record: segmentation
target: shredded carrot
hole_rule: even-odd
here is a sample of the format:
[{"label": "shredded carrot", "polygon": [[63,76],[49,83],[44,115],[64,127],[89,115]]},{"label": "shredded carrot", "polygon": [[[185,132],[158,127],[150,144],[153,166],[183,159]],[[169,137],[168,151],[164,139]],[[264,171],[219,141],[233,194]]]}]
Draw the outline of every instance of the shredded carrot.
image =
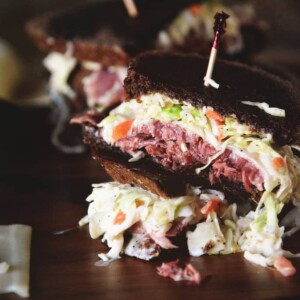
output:
[{"label": "shredded carrot", "polygon": [[202,6],[200,5],[194,4],[196,5],[193,5],[189,7],[189,11],[194,15],[196,15],[200,13],[202,9]]},{"label": "shredded carrot", "polygon": [[126,217],[126,214],[120,210],[115,217],[114,220],[113,224],[121,224],[125,221]]},{"label": "shredded carrot", "polygon": [[140,200],[136,200],[135,203],[137,208],[144,205],[144,201]]},{"label": "shredded carrot", "polygon": [[222,125],[224,124],[224,120],[222,116],[220,115],[222,114],[220,114],[214,110],[209,110],[207,111],[206,112],[206,116],[210,119],[214,120],[215,121],[217,125]]},{"label": "shredded carrot", "polygon": [[285,166],[285,162],[283,158],[279,157],[277,157],[273,159],[272,164],[272,165],[274,169],[279,169],[284,167]]},{"label": "shredded carrot", "polygon": [[295,268],[292,264],[291,261],[282,256],[278,257],[274,260],[274,266],[282,275],[286,277],[294,275],[296,273],[296,269]]},{"label": "shredded carrot", "polygon": [[131,128],[132,124],[134,120],[133,119],[129,119],[117,125],[113,128],[112,137],[114,141],[116,141],[118,140],[126,137],[128,133]]},{"label": "shredded carrot", "polygon": [[216,211],[218,208],[221,202],[221,201],[216,199],[212,199],[208,201],[205,205],[205,206],[202,207],[201,212],[202,214],[207,215],[212,212]]}]

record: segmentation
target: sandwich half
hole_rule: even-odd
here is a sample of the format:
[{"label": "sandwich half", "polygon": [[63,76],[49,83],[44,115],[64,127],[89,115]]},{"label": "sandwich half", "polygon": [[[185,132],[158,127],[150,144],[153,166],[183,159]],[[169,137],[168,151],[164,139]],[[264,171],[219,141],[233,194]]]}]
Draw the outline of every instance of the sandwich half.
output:
[{"label": "sandwich half", "polygon": [[130,18],[122,1],[98,1],[79,5],[57,12],[48,13],[29,21],[26,26],[26,30],[36,43],[40,49],[49,53],[43,63],[50,73],[50,91],[61,94],[71,101],[74,113],[100,106],[105,107],[112,106],[122,101],[124,93],[121,85],[126,75],[129,59],[142,51],[153,48],[153,43],[159,30],[171,21],[181,9],[193,2],[181,0],[177,1],[163,0],[141,0],[136,3],[139,14],[136,18]]},{"label": "sandwich half", "polygon": [[[139,56],[131,62],[124,86],[128,100],[110,112],[108,116],[102,120],[90,119],[83,120],[84,128],[85,142],[91,146],[93,157],[101,163],[112,177],[119,182],[134,184],[165,199],[186,195],[188,186],[205,187],[216,190],[221,189],[227,199],[237,203],[252,203],[252,208],[248,208],[248,214],[244,215],[241,224],[232,226],[242,226],[241,234],[236,242],[247,258],[263,265],[274,265],[276,259],[284,253],[281,247],[284,228],[279,225],[277,217],[286,204],[299,205],[300,174],[299,145],[299,94],[289,83],[259,69],[224,61],[217,61],[214,72],[214,78],[221,86],[217,89],[203,86],[203,78],[209,61],[201,56],[151,52]],[[202,224],[195,238],[200,234]]]},{"label": "sandwich half", "polygon": [[50,90],[61,94],[71,101],[73,110],[76,112],[101,106],[113,106],[124,97],[122,83],[127,71],[127,65],[130,59],[145,50],[157,49],[172,50],[209,54],[213,37],[213,18],[215,13],[220,10],[229,11],[231,16],[228,25],[226,37],[220,47],[220,54],[227,56],[254,53],[259,44],[258,40],[263,40],[263,31],[251,8],[242,5],[235,11],[227,7],[214,5],[206,3],[201,6],[194,0],[140,0],[136,2],[139,15],[135,18],[130,18],[122,1],[115,0],[87,3],[57,12],[47,14],[29,21],[26,27],[27,31],[39,48],[49,53],[45,59],[44,64],[51,74],[50,81]]},{"label": "sandwich half", "polygon": [[[237,197],[241,193],[248,198],[258,202],[264,192],[275,193],[279,201],[286,202],[294,192],[296,181],[293,160],[297,158],[292,149],[299,147],[300,137],[298,93],[289,83],[259,69],[248,67],[241,64],[222,61],[217,62],[214,73],[215,80],[220,83],[219,89],[204,86],[203,79],[207,65],[207,59],[194,55],[184,55],[152,52],[138,56],[131,64],[124,85],[128,100],[117,107],[101,122],[89,120],[85,127],[85,141],[92,146],[93,151],[117,157],[123,164],[136,170],[154,168],[156,174],[160,174],[159,170],[166,174],[179,178],[178,182],[196,184],[206,180],[217,187],[221,187]],[[179,184],[172,195],[173,186],[169,188],[170,196],[174,196],[177,190],[181,193]],[[164,196],[168,196],[167,187],[163,184]]]}]

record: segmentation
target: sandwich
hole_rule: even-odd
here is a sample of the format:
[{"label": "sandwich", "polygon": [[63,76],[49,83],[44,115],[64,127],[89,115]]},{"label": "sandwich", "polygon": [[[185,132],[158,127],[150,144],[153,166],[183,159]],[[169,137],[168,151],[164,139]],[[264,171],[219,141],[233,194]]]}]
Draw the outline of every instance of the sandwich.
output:
[{"label": "sandwich", "polygon": [[225,58],[243,61],[249,60],[253,55],[265,47],[266,41],[267,24],[256,16],[255,8],[250,4],[243,2],[227,5],[225,1],[212,2],[208,1],[200,3],[196,3],[187,7],[179,13],[175,19],[159,32],[156,42],[156,48],[162,50],[174,51],[186,53],[196,53],[204,55],[209,55],[214,36],[213,25],[214,15],[218,12],[225,11],[230,17],[227,22],[226,33],[219,46],[219,54]]},{"label": "sandwich", "polygon": [[[53,144],[62,151],[68,153],[73,152],[77,153],[85,150],[81,142],[80,128],[69,126],[69,122],[72,117],[88,110],[90,115],[105,115],[124,99],[123,81],[126,75],[129,60],[140,52],[151,49],[167,49],[166,44],[162,42],[161,37],[179,29],[171,23],[178,24],[177,18],[182,19],[181,14],[187,15],[183,11],[195,3],[195,0],[139,0],[135,2],[139,13],[135,18],[130,18],[121,0],[108,1],[92,2],[79,5],[57,12],[49,13],[31,20],[26,25],[26,30],[40,49],[48,53],[44,61],[44,65],[50,74],[49,83],[49,90],[54,103],[53,122],[55,126],[51,138]],[[231,42],[227,38],[226,51],[221,50],[221,54],[233,53],[232,58],[244,58],[243,53],[254,53],[253,48],[259,35],[255,30],[248,30],[249,34],[245,35],[241,29],[239,19],[234,18],[235,22],[230,22],[228,29]],[[198,13],[184,20],[184,25],[179,27],[188,29],[185,33],[193,32],[190,21],[198,27],[196,39],[192,33],[192,44],[198,47],[190,47],[191,40],[189,37],[184,43],[187,47],[181,44],[176,46],[177,50],[192,52],[196,51],[208,54],[208,46],[211,37],[201,34],[203,15]],[[250,28],[257,28],[257,32],[261,32],[260,26],[253,22],[254,18],[250,16],[244,24],[251,24]],[[206,5],[208,14],[206,21],[218,7]],[[250,36],[251,43],[246,42],[246,36]],[[199,34],[203,36],[203,40],[197,38]],[[172,31],[165,29],[170,27]],[[167,47],[171,50],[175,47]]]},{"label": "sandwich", "polygon": [[[39,48],[49,53],[43,63],[50,73],[50,91],[54,94],[58,93],[71,101],[73,114],[88,109],[96,109],[114,106],[124,98],[122,84],[127,72],[127,66],[130,59],[142,51],[154,49],[173,50],[188,52],[199,52],[203,54],[209,54],[211,42],[213,36],[211,22],[216,11],[225,7],[206,4],[199,6],[195,0],[182,0],[178,1],[164,0],[140,0],[135,2],[139,13],[134,19],[129,17],[122,1],[109,1],[89,3],[73,7],[57,13],[50,13],[30,21],[26,27],[29,34],[37,44]],[[227,37],[220,52],[226,55],[248,52],[252,53],[263,31],[252,10],[242,8],[237,13],[229,9],[231,17],[228,24]],[[244,30],[247,26],[256,29],[250,30]],[[255,42],[247,43],[250,38]],[[246,36],[245,31],[251,32]]]},{"label": "sandwich", "polygon": [[47,14],[29,21],[26,26],[26,30],[41,50],[48,52],[48,56],[44,59],[44,64],[50,73],[50,89],[51,93],[62,95],[71,102],[72,114],[88,109],[114,106],[123,99],[124,93],[122,86],[123,81],[126,75],[129,59],[142,51],[152,48],[157,32],[173,19],[182,8],[194,1],[188,0],[172,1],[168,0],[154,1],[141,0],[136,3],[139,14],[136,18],[130,18],[122,1],[105,1],[82,4],[57,12]]},{"label": "sandwich", "polygon": [[141,0],[136,3],[139,14],[136,18],[129,17],[123,2],[118,0],[90,2],[78,5],[56,12],[51,12],[31,20],[26,25],[26,30],[40,49],[48,53],[44,60],[44,65],[50,74],[48,87],[53,104],[53,118],[54,127],[51,137],[52,144],[65,153],[80,153],[86,150],[82,144],[80,127],[70,126],[70,119],[74,116],[88,110],[90,115],[106,115],[108,111],[122,101],[124,97],[123,82],[127,72],[127,66],[129,59],[138,53],[147,49],[151,49],[158,31],[171,21],[183,7],[190,4],[194,0],[180,0],[176,1],[166,0]]},{"label": "sandwich", "polygon": [[[169,236],[186,235],[188,252],[195,257],[205,254],[225,254],[243,251],[246,259],[264,266],[275,266],[283,275],[290,276],[296,271],[292,267],[282,270],[290,262],[284,257],[293,255],[282,249],[283,232],[290,228],[279,225],[279,214],[287,207],[297,211],[300,199],[300,161],[299,157],[300,127],[298,116],[300,111],[299,94],[289,83],[260,69],[222,60],[216,62],[214,78],[220,85],[218,89],[202,84],[208,60],[198,55],[191,55],[150,52],[138,56],[131,63],[124,84],[127,99],[101,120],[88,118],[83,121],[85,143],[91,147],[93,158],[97,160],[117,183],[95,185],[93,192],[87,200],[91,202],[88,215],[91,233],[94,238],[102,236],[111,249],[108,253],[99,255],[102,260],[116,259],[122,252],[131,253],[124,244],[126,233],[134,238],[137,231],[142,236],[142,245],[136,239],[132,244],[146,250],[151,240],[151,253],[156,253],[157,247],[164,249],[177,248]],[[299,228],[299,217],[294,211],[294,220],[290,222],[295,232]]]}]

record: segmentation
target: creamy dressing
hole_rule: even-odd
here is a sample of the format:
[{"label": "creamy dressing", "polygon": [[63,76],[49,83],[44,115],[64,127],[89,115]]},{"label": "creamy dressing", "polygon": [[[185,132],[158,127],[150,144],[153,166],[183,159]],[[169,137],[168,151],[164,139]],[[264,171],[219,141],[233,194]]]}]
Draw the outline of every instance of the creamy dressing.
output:
[{"label": "creamy dressing", "polygon": [[[136,223],[140,222],[145,235],[156,237],[158,241],[167,241],[166,234],[171,227],[173,222],[179,218],[185,224],[194,224],[205,218],[200,210],[207,200],[208,195],[213,195],[214,199],[218,199],[219,194],[222,199],[224,195],[213,190],[211,191],[191,188],[187,190],[187,195],[170,199],[165,199],[150,192],[137,187],[133,187],[129,185],[111,182],[94,185],[93,192],[87,199],[90,204],[88,210],[89,231],[92,238],[102,237],[102,241],[107,243],[111,250],[107,253],[100,253],[99,258],[105,261],[119,257],[124,250],[124,233]],[[132,253],[131,245],[138,243],[135,238],[128,247],[126,251]],[[140,257],[147,257],[145,250],[139,252]],[[163,249],[166,244],[159,244]],[[121,213],[123,218],[119,219]],[[202,193],[204,198],[201,197]]]},{"label": "creamy dressing", "polygon": [[[106,242],[110,249],[109,253],[99,253],[100,265],[105,265],[119,258],[122,253],[142,259],[149,260],[158,256],[157,247],[162,245],[157,244],[161,238],[165,238],[167,232],[171,227],[172,222],[178,218],[185,218],[181,221],[185,224],[195,224],[196,228],[192,231],[188,231],[186,235],[189,253],[193,256],[200,256],[206,254],[228,254],[244,251],[244,257],[250,261],[263,266],[273,266],[276,259],[281,256],[294,257],[298,256],[282,249],[282,239],[285,228],[279,226],[277,216],[284,205],[276,203],[274,194],[264,193],[263,200],[265,204],[262,209],[259,205],[256,211],[249,211],[245,216],[237,214],[237,204],[228,205],[223,193],[216,190],[205,190],[198,187],[189,187],[186,196],[169,199],[165,199],[140,188],[113,182],[94,185],[93,193],[86,199],[90,203],[87,217],[92,238],[102,237],[102,242]],[[213,199],[221,202],[223,208],[209,212],[206,218],[201,212],[203,206]],[[128,244],[124,245],[124,234],[135,224],[140,224],[140,233],[132,233],[132,237]],[[121,211],[127,214],[120,224],[116,223],[116,216]],[[147,239],[149,243],[144,244]]]}]

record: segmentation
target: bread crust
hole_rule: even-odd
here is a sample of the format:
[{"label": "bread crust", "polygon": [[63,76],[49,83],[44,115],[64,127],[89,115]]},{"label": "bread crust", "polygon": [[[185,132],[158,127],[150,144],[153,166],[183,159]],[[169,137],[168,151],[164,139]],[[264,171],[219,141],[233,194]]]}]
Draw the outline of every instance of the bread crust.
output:
[{"label": "bread crust", "polygon": [[128,65],[129,58],[128,54],[118,45],[110,46],[101,45],[91,40],[70,40],[60,37],[53,37],[47,33],[46,26],[52,15],[51,14],[29,21],[25,27],[28,34],[34,40],[38,47],[40,49],[47,52],[54,52],[65,53],[71,49],[71,55],[81,62],[83,60],[101,63],[105,67],[113,65],[120,66]]},{"label": "bread crust", "polygon": [[130,18],[122,1],[116,1],[101,1],[93,2],[72,6],[71,8],[46,14],[31,20],[26,24],[25,28],[28,33],[36,43],[39,48],[47,52],[54,51],[64,53],[71,47],[73,56],[79,60],[88,60],[101,63],[105,67],[113,65],[120,66],[127,65],[130,58],[143,51],[153,49],[158,32],[173,20],[179,12],[190,4],[195,0],[139,0],[136,4],[140,14],[135,18]]},{"label": "bread crust", "polygon": [[[237,63],[230,62],[218,59],[214,68],[213,79],[220,84],[219,89],[204,86],[203,81],[208,62],[207,58],[196,55],[189,55],[169,53],[161,53],[154,51],[138,55],[130,64],[128,74],[124,82],[124,86],[128,99],[139,98],[143,95],[154,93],[160,93],[179,100],[188,102],[197,107],[210,106],[224,116],[235,116],[240,122],[248,125],[257,130],[272,134],[275,141],[279,146],[290,144],[300,144],[300,98],[299,90],[290,83],[257,67],[252,67]],[[272,107],[285,109],[286,117],[275,117],[254,106],[245,105],[240,101],[266,102]]]}]

